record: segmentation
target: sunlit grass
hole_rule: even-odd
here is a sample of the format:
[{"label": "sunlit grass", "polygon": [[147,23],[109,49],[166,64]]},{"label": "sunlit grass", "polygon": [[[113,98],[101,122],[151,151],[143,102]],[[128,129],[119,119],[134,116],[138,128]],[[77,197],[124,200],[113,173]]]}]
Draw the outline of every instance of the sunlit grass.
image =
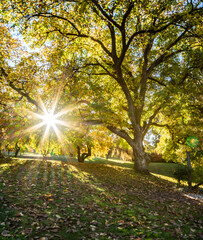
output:
[{"label": "sunlit grass", "polygon": [[173,183],[177,183],[177,180],[174,178],[166,176],[159,174],[153,173],[151,174],[159,178]]},{"label": "sunlit grass", "polygon": [[92,189],[102,193],[103,194],[107,197],[110,197],[111,195],[108,191],[108,190],[99,186],[100,184],[95,177],[91,174],[84,171],[82,171],[77,168],[73,165],[69,165],[69,169],[71,173],[74,177],[80,181],[85,184],[88,184],[88,187]]},{"label": "sunlit grass", "polygon": [[[4,194],[7,206],[12,205],[16,213],[7,219],[12,225],[0,225],[0,233],[5,229],[16,239],[22,240],[25,235],[27,239],[48,237],[52,236],[55,239],[115,239],[133,239],[133,237],[148,239],[172,239],[174,228],[177,228],[176,224],[181,223],[178,228],[180,232],[175,232],[175,239],[180,239],[183,237],[187,239],[198,239],[199,223],[200,216],[199,201],[191,202],[172,189],[174,185],[156,175],[146,176],[135,174],[132,168],[123,167],[119,161],[115,164],[87,163],[83,164],[57,161],[44,161],[40,160],[18,161],[16,158],[15,165],[11,165],[0,175],[0,196]],[[191,236],[187,231],[188,227],[194,229]],[[9,227],[14,224],[15,230]],[[108,162],[115,163],[115,159]],[[28,229],[33,229],[29,233]],[[190,215],[189,219],[185,217]],[[2,222],[8,222],[3,219]],[[18,222],[14,221],[18,218]],[[27,231],[27,235],[23,234]]]}]

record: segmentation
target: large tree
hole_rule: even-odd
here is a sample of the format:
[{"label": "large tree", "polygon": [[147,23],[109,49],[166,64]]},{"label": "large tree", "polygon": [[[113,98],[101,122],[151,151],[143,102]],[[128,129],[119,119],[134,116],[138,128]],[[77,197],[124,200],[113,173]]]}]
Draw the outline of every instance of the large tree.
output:
[{"label": "large tree", "polygon": [[135,171],[148,173],[147,163],[150,157],[144,152],[143,139],[152,125],[161,126],[159,115],[166,106],[170,106],[170,100],[174,92],[179,91],[178,86],[182,86],[189,80],[194,68],[187,65],[185,54],[192,50],[192,42],[200,43],[200,22],[202,10],[200,1],[174,1],[170,0],[164,1],[160,0],[154,1],[128,1],[78,0],[65,1],[45,0],[32,0],[25,2],[15,0],[2,2],[3,11],[12,12],[12,16],[17,17],[24,35],[34,38],[39,44],[43,44],[47,39],[47,47],[57,55],[52,59],[59,68],[63,65],[70,68],[75,73],[74,78],[68,79],[67,84],[75,79],[78,87],[78,83],[84,93],[89,94],[89,99],[92,103],[83,107],[88,109],[82,116],[87,123],[102,123],[111,131],[127,141],[133,150]]}]

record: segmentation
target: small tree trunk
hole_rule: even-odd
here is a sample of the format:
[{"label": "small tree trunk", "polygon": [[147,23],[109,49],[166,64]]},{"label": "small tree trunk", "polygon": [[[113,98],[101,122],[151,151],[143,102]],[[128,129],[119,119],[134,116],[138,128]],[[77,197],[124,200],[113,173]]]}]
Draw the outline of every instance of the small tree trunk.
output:
[{"label": "small tree trunk", "polygon": [[190,153],[191,152],[187,151],[187,159],[188,173],[188,186],[190,190],[192,186],[192,169],[190,157]]},{"label": "small tree trunk", "polygon": [[20,150],[20,147],[17,147],[19,148],[15,150],[15,155],[13,156],[17,157]]},{"label": "small tree trunk", "polygon": [[82,153],[81,155],[80,151],[80,147],[78,145],[77,148],[77,152],[78,158],[78,162],[83,163],[84,163],[85,159],[89,156],[91,156],[91,148],[92,147],[88,146],[88,152],[86,153]]},{"label": "small tree trunk", "polygon": [[10,150],[9,145],[8,143],[5,147],[7,151],[8,157],[10,154]]},{"label": "small tree trunk", "polygon": [[78,147],[77,145],[77,154],[78,162],[81,162],[80,149],[79,145]]},{"label": "small tree trunk", "polygon": [[19,148],[18,143],[16,143],[15,146],[15,155],[14,155],[16,158],[20,150],[20,146]]},{"label": "small tree trunk", "polygon": [[111,147],[108,152],[106,156],[106,159],[110,158],[112,156],[112,152],[113,148]]}]

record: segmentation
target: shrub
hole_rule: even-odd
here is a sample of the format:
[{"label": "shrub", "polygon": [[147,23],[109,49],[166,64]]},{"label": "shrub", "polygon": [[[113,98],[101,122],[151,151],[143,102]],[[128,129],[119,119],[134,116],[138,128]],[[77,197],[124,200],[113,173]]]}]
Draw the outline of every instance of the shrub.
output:
[{"label": "shrub", "polygon": [[9,157],[5,156],[1,154],[0,155],[0,164],[2,164],[7,163],[12,161],[13,160]]},{"label": "shrub", "polygon": [[178,185],[180,185],[180,181],[187,180],[188,178],[188,171],[186,166],[181,166],[183,167],[178,167],[174,172],[173,174],[176,179],[177,179],[178,183]]},{"label": "shrub", "polygon": [[162,154],[155,153],[151,153],[151,158],[152,160],[150,161],[155,162],[160,162],[161,163],[166,162],[164,158],[163,160]]}]

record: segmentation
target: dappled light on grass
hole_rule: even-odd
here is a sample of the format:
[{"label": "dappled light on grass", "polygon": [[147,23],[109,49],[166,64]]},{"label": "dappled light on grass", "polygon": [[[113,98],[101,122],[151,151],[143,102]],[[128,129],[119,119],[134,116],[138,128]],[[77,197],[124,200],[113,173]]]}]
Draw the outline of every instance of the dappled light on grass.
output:
[{"label": "dappled light on grass", "polygon": [[159,174],[153,173],[151,174],[159,178],[173,183],[177,183],[177,180],[171,177],[166,176]]},{"label": "dappled light on grass", "polygon": [[87,172],[83,171],[82,171],[76,167],[79,164],[75,164],[77,165],[75,167],[73,164],[69,165],[69,169],[74,177],[83,183],[87,187],[100,192],[107,197],[111,197],[111,195],[108,191],[108,190],[100,186],[101,184],[102,183],[98,182],[97,178],[96,178],[91,174]]},{"label": "dappled light on grass", "polygon": [[[188,200],[179,193],[174,192],[171,184],[154,176],[143,176],[139,174],[135,174],[132,169],[102,164],[88,163],[84,164],[74,163],[67,164],[59,161],[21,161],[15,160],[15,165],[11,165],[0,175],[0,196],[3,196],[3,203],[10,207],[5,214],[3,221],[6,225],[0,225],[0,234],[5,230],[16,239],[27,239],[47,237],[49,239],[117,239],[134,239],[138,238],[165,239],[197,239],[200,235],[200,227],[202,223],[200,219],[201,207],[198,201]],[[194,230],[188,233],[188,229]]]}]

